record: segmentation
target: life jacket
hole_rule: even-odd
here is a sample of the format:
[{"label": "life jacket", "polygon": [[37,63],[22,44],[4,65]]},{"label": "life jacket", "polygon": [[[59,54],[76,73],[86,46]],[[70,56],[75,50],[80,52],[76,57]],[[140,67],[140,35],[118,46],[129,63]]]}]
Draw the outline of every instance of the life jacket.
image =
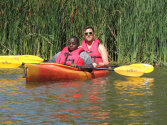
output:
[{"label": "life jacket", "polygon": [[58,56],[56,60],[56,63],[67,65],[75,64],[80,65],[84,65],[84,61],[82,59],[79,55],[83,50],[83,48],[81,47],[71,52],[69,52],[68,47],[65,47]]},{"label": "life jacket", "polygon": [[94,62],[98,64],[99,62],[103,62],[101,55],[98,49],[99,44],[99,40],[95,39],[90,49],[88,49],[87,45],[84,40],[83,42],[82,40],[82,46],[83,48],[91,57],[92,62]]}]

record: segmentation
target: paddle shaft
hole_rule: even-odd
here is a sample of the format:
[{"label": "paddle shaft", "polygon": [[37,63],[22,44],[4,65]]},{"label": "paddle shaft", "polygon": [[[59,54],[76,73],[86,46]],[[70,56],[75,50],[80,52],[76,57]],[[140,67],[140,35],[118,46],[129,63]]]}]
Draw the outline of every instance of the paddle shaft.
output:
[{"label": "paddle shaft", "polygon": [[114,69],[110,68],[94,68],[92,69],[99,70],[103,70],[114,71]]},{"label": "paddle shaft", "polygon": [[113,65],[110,64],[106,65],[103,66],[107,67],[119,67],[119,65]]},{"label": "paddle shaft", "polygon": [[103,70],[114,71],[114,69],[110,68],[105,68],[99,67],[95,68],[89,67],[79,67],[77,68],[84,69],[90,69],[99,70]]}]

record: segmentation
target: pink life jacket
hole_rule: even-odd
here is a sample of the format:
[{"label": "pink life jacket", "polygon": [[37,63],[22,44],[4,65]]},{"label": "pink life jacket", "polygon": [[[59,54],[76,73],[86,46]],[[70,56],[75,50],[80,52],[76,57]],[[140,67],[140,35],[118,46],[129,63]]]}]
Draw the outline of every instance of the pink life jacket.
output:
[{"label": "pink life jacket", "polygon": [[82,46],[85,51],[91,56],[92,62],[94,62],[98,64],[99,62],[103,62],[100,52],[98,51],[99,41],[100,40],[95,39],[90,49],[88,49],[87,45],[84,40],[83,42],[82,40]]},{"label": "pink life jacket", "polygon": [[56,63],[67,65],[75,64],[80,65],[84,65],[84,62],[80,56],[79,55],[81,51],[82,53],[83,49],[82,47],[81,47],[71,52],[69,52],[68,47],[65,47],[58,56],[56,60]]}]

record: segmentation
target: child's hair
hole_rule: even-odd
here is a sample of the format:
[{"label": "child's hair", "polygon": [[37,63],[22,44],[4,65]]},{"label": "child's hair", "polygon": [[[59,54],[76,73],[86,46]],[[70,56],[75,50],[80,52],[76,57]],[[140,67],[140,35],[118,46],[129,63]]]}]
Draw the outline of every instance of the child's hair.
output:
[{"label": "child's hair", "polygon": [[69,39],[74,39],[77,43],[79,46],[79,38],[75,36],[72,36],[68,39],[71,40]]}]

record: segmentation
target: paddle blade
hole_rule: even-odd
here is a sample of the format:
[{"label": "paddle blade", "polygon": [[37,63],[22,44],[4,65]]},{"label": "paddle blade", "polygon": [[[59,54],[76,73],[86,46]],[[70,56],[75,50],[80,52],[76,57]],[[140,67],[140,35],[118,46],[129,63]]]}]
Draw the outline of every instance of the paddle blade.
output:
[{"label": "paddle blade", "polygon": [[149,64],[137,63],[135,64],[133,64],[129,65],[137,68],[138,68],[138,72],[140,69],[141,72],[148,73],[152,72],[154,69],[154,67],[153,66]]},{"label": "paddle blade", "polygon": [[13,56],[15,57],[11,56],[0,56],[0,68],[15,68],[19,67],[22,63],[19,62],[19,60],[18,56]]},{"label": "paddle blade", "polygon": [[0,56],[0,68],[16,68],[20,66],[24,63],[39,63],[43,62],[43,58],[42,60],[40,57],[32,55],[11,55],[7,56]]},{"label": "paddle blade", "polygon": [[7,61],[2,62],[4,61],[0,61],[0,68],[16,68],[22,65],[22,63],[20,63],[20,62],[16,60],[11,59]]},{"label": "paddle blade", "polygon": [[19,61],[23,63],[40,63],[44,61],[43,59],[37,56],[31,55],[22,55],[19,57]]},{"label": "paddle blade", "polygon": [[141,71],[138,67],[134,66],[120,66],[122,67],[115,68],[114,71],[119,74],[127,76],[138,77],[143,75],[145,73]]}]

